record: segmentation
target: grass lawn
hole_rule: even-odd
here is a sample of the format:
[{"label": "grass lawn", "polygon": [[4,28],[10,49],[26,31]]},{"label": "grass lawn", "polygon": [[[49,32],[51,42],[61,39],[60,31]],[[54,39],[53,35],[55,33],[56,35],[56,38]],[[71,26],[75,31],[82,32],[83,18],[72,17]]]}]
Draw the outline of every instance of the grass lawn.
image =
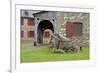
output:
[{"label": "grass lawn", "polygon": [[76,60],[89,60],[89,48],[83,48],[83,50],[79,53],[67,53],[63,54],[55,53],[49,53],[48,51],[48,47],[46,46],[38,47],[34,47],[32,42],[21,42],[21,61],[22,63],[29,62],[39,62],[54,61],[61,61]]}]

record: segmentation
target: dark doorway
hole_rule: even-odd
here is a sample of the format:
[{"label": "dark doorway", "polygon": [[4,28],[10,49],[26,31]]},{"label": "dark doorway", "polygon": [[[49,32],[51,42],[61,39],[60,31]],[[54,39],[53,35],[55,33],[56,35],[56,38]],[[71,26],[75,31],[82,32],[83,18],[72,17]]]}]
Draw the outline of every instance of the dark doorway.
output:
[{"label": "dark doorway", "polygon": [[37,42],[40,44],[44,43],[43,42],[43,34],[46,29],[49,29],[53,31],[51,32],[54,32],[54,28],[52,23],[48,20],[44,20],[40,22],[37,29],[37,35],[38,33]]}]

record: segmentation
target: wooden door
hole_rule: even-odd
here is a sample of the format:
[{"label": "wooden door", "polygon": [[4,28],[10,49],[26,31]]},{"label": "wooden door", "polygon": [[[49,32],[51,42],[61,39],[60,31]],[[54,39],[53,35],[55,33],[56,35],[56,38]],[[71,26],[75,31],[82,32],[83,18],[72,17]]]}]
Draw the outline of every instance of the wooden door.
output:
[{"label": "wooden door", "polygon": [[73,34],[73,26],[72,22],[67,22],[66,25],[66,35],[67,37],[71,37]]}]

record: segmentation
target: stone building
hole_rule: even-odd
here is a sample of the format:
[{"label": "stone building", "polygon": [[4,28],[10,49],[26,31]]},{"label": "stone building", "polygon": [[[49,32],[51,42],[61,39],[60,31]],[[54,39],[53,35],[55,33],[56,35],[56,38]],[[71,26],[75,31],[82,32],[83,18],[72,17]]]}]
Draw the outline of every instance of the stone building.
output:
[{"label": "stone building", "polygon": [[[26,40],[28,39],[32,39],[30,40],[34,39],[34,41],[41,44],[42,42],[43,44],[43,40],[44,36],[45,38],[49,36],[48,33],[49,35],[49,31],[47,30],[51,30],[53,33],[60,34],[61,34],[67,38],[75,37],[79,37],[80,39],[81,41],[82,39],[82,44],[85,46],[89,46],[89,29],[90,31],[89,22],[89,13],[79,12],[64,12],[48,11],[39,11],[25,10],[21,10],[21,33],[22,39]],[[25,16],[22,14],[26,14]],[[27,36],[24,35],[29,35]],[[24,21],[23,20],[24,18]],[[24,26],[23,24],[24,23]]]}]

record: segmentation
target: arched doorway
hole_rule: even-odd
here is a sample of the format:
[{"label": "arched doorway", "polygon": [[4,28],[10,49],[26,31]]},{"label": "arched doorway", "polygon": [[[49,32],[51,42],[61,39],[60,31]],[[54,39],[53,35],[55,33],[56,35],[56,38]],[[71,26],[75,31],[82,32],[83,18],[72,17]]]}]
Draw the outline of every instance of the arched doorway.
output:
[{"label": "arched doorway", "polygon": [[52,23],[48,20],[44,20],[40,21],[40,23],[38,25],[37,29],[37,33],[38,37],[37,35],[37,41],[39,44],[43,44],[43,35],[45,30],[48,29],[49,29],[53,32],[54,32],[54,28]]}]

